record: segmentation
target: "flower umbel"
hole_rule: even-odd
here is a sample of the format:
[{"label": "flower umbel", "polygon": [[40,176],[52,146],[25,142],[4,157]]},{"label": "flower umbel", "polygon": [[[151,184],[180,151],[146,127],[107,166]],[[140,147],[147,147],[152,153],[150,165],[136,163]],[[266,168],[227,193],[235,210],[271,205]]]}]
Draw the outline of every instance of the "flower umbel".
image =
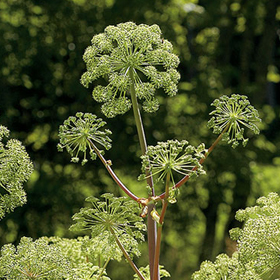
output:
[{"label": "flower umbel", "polygon": [[0,220],[4,217],[5,213],[13,211],[15,207],[22,206],[26,201],[26,195],[22,185],[29,179],[33,171],[33,165],[24,147],[20,141],[13,139],[8,140],[6,144],[2,143],[2,138],[9,137],[9,131],[5,126],[0,126],[0,188],[4,190],[0,194]]},{"label": "flower umbel", "polygon": [[34,241],[30,238],[22,237],[16,248],[13,244],[6,244],[1,248],[0,255],[0,279],[4,279],[8,280],[15,279],[65,279],[69,280],[80,279],[90,279],[111,280],[106,275],[105,269],[95,265],[96,261],[88,257],[88,253],[83,248],[84,244],[89,238],[67,239],[63,239],[56,237],[42,237]]},{"label": "flower umbel", "polygon": [[[114,250],[118,250],[115,241],[116,236],[123,245],[127,251],[136,255],[139,255],[138,244],[137,240],[143,241],[144,237],[141,231],[146,229],[145,225],[142,221],[142,219],[139,215],[139,208],[137,203],[125,197],[115,197],[111,194],[103,194],[101,197],[105,199],[103,201],[91,196],[85,200],[91,203],[91,207],[83,208],[73,216],[74,221],[77,223],[71,226],[70,230],[75,231],[89,231],[93,238],[101,240],[99,241],[100,246],[104,246],[108,252],[108,248],[113,246]],[[108,241],[104,245],[104,240]]]},{"label": "flower umbel", "polygon": [[129,110],[131,106],[131,102],[127,95],[130,89],[131,84],[134,84],[137,97],[144,100],[143,105],[144,110],[148,112],[154,112],[159,108],[158,101],[154,96],[156,89],[162,88],[168,95],[172,96],[176,94],[177,90],[177,84],[180,76],[176,69],[179,63],[178,57],[172,53],[172,44],[167,40],[161,38],[161,29],[156,25],[149,26],[144,24],[137,25],[132,22],[118,24],[117,26],[108,26],[103,33],[94,36],[91,41],[92,45],[87,48],[84,54],[83,58],[86,64],[87,70],[81,77],[81,82],[86,88],[91,83],[101,77],[105,78],[108,82],[107,86],[97,85],[93,91],[93,98],[98,102],[103,102],[102,111],[108,117],[113,117],[119,114],[123,114]]},{"label": "flower umbel", "polygon": [[[244,263],[251,262],[255,270],[262,276],[266,274],[271,275],[277,269],[279,269],[280,263],[279,255],[280,249],[280,199],[278,193],[269,193],[268,197],[262,197],[257,200],[257,206],[251,207],[247,207],[246,209],[237,211],[236,218],[239,221],[244,222],[242,229],[238,228],[235,228],[230,231],[231,238],[237,240],[239,256],[240,261]],[[269,279],[265,277],[260,277],[263,279]]]},{"label": "flower umbel", "polygon": [[[166,270],[165,270],[163,265],[159,265],[159,270],[160,278],[171,277],[170,273]],[[140,269],[139,269],[147,280],[150,279],[150,272],[149,265],[145,267],[140,267]],[[133,280],[138,280],[140,279],[135,273]]]},{"label": "flower umbel", "polygon": [[[185,176],[188,175],[203,173],[202,165],[198,161],[204,156],[202,152],[206,149],[203,144],[196,148],[194,146],[188,145],[188,141],[169,140],[166,142],[160,142],[155,146],[148,146],[147,153],[141,157],[142,159],[142,171],[145,175],[147,169],[151,172],[152,176],[158,175],[158,181],[163,180],[166,176],[169,172],[174,185],[173,171],[180,174]],[[198,168],[194,171],[194,167]]]},{"label": "flower umbel", "polygon": [[203,261],[200,267],[200,270],[195,272],[192,276],[192,280],[207,280],[205,279],[214,280],[244,280],[260,280],[262,279],[256,272],[253,267],[250,263],[241,263],[239,260],[239,256],[237,252],[234,252],[231,258],[225,254],[221,254],[217,256],[215,262],[207,261]]},{"label": "flower umbel", "polygon": [[80,152],[84,154],[82,164],[85,164],[87,161],[87,151],[89,148],[89,153],[92,160],[96,159],[97,155],[93,150],[91,146],[90,141],[97,143],[101,145],[107,149],[107,150],[111,148],[111,139],[107,136],[111,134],[110,130],[106,129],[103,131],[98,130],[106,124],[106,122],[94,115],[90,113],[82,113],[78,112],[74,118],[74,116],[69,117],[68,119],[64,121],[63,125],[60,126],[58,135],[60,139],[60,143],[58,144],[58,148],[61,152],[65,147],[72,157],[71,161],[75,162],[79,162],[79,154]]},{"label": "flower umbel", "polygon": [[249,139],[244,138],[244,127],[246,127],[253,131],[255,134],[259,134],[259,129],[255,123],[262,121],[259,117],[258,111],[252,106],[246,96],[237,94],[234,94],[229,97],[227,96],[222,96],[211,104],[217,108],[209,114],[214,116],[209,120],[208,125],[209,128],[213,128],[213,132],[216,134],[221,134],[225,128],[226,130],[223,136],[223,140],[232,145],[233,149],[240,143],[237,141],[241,141],[245,147]]}]

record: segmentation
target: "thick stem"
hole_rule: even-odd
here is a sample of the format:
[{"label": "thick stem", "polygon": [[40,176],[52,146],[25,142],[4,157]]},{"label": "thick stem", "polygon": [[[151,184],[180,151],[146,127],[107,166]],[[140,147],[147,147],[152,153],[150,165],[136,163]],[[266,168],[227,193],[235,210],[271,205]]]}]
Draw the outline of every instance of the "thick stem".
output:
[{"label": "thick stem", "polygon": [[[200,159],[199,163],[202,164],[203,164],[206,159],[213,150],[215,148],[222,138],[224,134],[228,129],[229,125],[225,127],[225,128],[222,132],[217,138],[211,146],[207,151],[204,156],[204,157]],[[180,188],[181,186],[189,180],[190,176],[188,173],[186,176],[182,178],[179,182],[174,185],[173,188],[174,189]],[[160,199],[164,199],[166,195],[166,191],[159,196],[157,197]],[[197,170],[199,168],[196,166],[192,168],[191,172],[193,172]]]},{"label": "thick stem", "polygon": [[131,81],[130,91],[133,110],[134,116],[135,121],[138,135],[141,149],[142,154],[145,154],[147,149],[147,146],[145,134],[143,125],[139,108],[138,104],[135,90],[134,81],[133,69],[131,68],[130,67],[129,73]]},{"label": "thick stem", "polygon": [[[147,146],[145,134],[143,125],[139,108],[137,100],[135,88],[134,83],[134,75],[133,70],[131,67],[129,70],[129,74],[131,81],[130,91],[133,110],[139,140],[142,154],[145,154],[147,150]],[[154,208],[154,204],[149,204],[148,207],[148,239],[149,257],[150,279],[152,280],[152,276],[154,272],[154,269],[159,269],[154,267],[155,248],[156,244],[156,222],[152,218],[150,214]],[[151,189],[151,195],[154,196],[155,194],[152,177],[147,170],[146,172],[147,182]]]},{"label": "thick stem", "polygon": [[120,180],[114,172],[110,166],[110,165],[106,160],[101,154],[97,147],[94,144],[89,138],[88,140],[89,142],[94,151],[97,155],[111,176],[112,178],[118,185],[129,197],[138,202],[139,198],[130,191]]},{"label": "thick stem", "polygon": [[[155,254],[154,263],[154,267],[159,267],[159,263],[160,249],[161,240],[162,230],[162,224],[159,224],[157,230],[157,238]],[[159,270],[160,269],[154,269],[152,277],[152,280],[156,280],[160,279]]]},{"label": "thick stem", "polygon": [[[159,267],[160,250],[161,246],[161,242],[162,230],[164,219],[166,212],[168,204],[169,190],[170,178],[170,174],[168,171],[167,175],[166,180],[165,194],[166,193],[165,197],[163,201],[163,205],[159,221],[157,231],[157,239],[155,251],[154,267]],[[159,270],[154,270],[153,278],[151,279],[155,280],[159,279],[160,275],[159,274]]]},{"label": "thick stem", "polygon": [[123,246],[119,239],[115,233],[115,232],[111,227],[110,230],[115,239],[117,243],[117,244],[121,250],[123,252],[124,256],[134,271],[138,276],[141,280],[145,280],[144,276],[141,273],[137,267],[129,256],[127,252]]}]

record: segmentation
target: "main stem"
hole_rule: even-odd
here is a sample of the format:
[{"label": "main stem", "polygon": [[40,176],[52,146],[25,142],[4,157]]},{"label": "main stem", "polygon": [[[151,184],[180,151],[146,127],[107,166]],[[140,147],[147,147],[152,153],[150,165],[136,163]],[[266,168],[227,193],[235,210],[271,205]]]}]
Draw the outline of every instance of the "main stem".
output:
[{"label": "main stem", "polygon": [[[133,69],[131,67],[129,70],[129,74],[131,82],[130,91],[133,110],[134,116],[135,121],[142,154],[144,155],[147,150],[147,146],[145,134],[139,107],[137,100],[134,82],[135,82]],[[158,269],[158,267],[154,267],[155,250],[156,242],[156,222],[152,218],[150,214],[154,207],[154,204],[148,204],[148,238],[149,258],[150,278],[151,280],[154,273],[154,269]],[[151,195],[153,196],[155,195],[152,177],[150,175],[148,171],[146,172],[147,182],[150,187],[151,191]]]},{"label": "main stem", "polygon": [[[165,191],[166,195],[163,201],[163,204],[161,213],[158,225],[156,245],[155,252],[154,267],[159,267],[159,263],[160,253],[161,243],[162,229],[165,216],[168,204],[169,191],[170,179],[170,172],[168,172],[167,175],[166,180],[166,184]],[[151,279],[156,280],[160,278],[159,270],[154,270],[153,278]]]}]

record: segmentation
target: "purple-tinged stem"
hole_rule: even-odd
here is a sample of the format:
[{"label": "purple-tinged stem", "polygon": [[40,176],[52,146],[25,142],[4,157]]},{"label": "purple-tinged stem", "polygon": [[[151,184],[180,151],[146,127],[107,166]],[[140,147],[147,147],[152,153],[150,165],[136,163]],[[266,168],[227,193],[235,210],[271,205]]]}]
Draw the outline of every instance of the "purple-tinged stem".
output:
[{"label": "purple-tinged stem", "polygon": [[102,162],[107,170],[111,176],[112,178],[117,184],[129,197],[138,202],[139,198],[130,191],[120,180],[114,172],[110,166],[110,165],[102,155],[98,149],[90,139],[88,139],[89,142],[94,151]]}]

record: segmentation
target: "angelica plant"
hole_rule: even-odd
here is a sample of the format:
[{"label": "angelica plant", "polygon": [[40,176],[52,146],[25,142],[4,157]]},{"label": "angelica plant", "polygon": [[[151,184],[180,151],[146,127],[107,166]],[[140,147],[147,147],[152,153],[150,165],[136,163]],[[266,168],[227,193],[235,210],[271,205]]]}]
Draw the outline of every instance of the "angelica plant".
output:
[{"label": "angelica plant", "polygon": [[[146,197],[139,197],[129,189],[114,172],[112,166],[112,159],[106,159],[104,151],[100,150],[100,146],[110,149],[111,141],[108,136],[111,132],[103,127],[106,123],[90,113],[79,113],[74,117],[68,118],[60,128],[59,132],[60,142],[58,146],[59,150],[66,149],[70,154],[74,163],[82,159],[82,164],[86,164],[88,157],[93,159],[99,158],[117,186],[123,190],[128,198],[117,198],[110,194],[105,194],[100,198],[89,198],[85,199],[91,205],[81,209],[73,218],[75,222],[71,229],[92,237],[84,244],[88,251],[92,251],[91,241],[95,240],[100,252],[109,260],[123,256],[135,272],[136,279],[145,280],[158,280],[162,277],[168,276],[168,272],[164,271],[160,265],[160,252],[162,231],[166,212],[170,203],[175,203],[178,189],[186,183],[191,177],[205,174],[203,167],[204,162],[220,141],[224,141],[235,148],[241,140],[245,147],[248,140],[245,136],[245,128],[258,135],[259,131],[257,124],[260,120],[257,110],[250,103],[246,96],[235,94],[231,96],[221,96],[211,104],[216,107],[211,114],[211,118],[208,125],[218,137],[207,150],[202,142],[197,148],[189,144],[187,140],[180,141],[175,139],[160,142],[153,146],[148,147],[141,115],[142,110],[147,113],[156,112],[159,107],[159,102],[156,96],[156,90],[161,89],[170,97],[177,93],[177,86],[180,76],[177,70],[179,59],[173,52],[172,44],[167,40],[162,38],[161,29],[156,25],[149,26],[144,24],[137,25],[131,22],[106,27],[104,32],[93,37],[90,45],[85,51],[83,58],[86,64],[86,71],[81,78],[81,84],[88,88],[93,83],[92,96],[95,101],[102,103],[101,110],[106,117],[111,118],[124,114],[132,108],[141,152],[142,168],[142,174],[138,177],[148,189]],[[139,255],[137,243],[143,240],[142,230],[146,229],[143,220],[147,216],[147,231],[149,254],[149,264],[144,268],[138,268],[132,258]],[[236,268],[236,259],[230,260],[221,256],[215,264],[208,267],[214,271],[218,267],[224,271]],[[220,276],[209,278],[202,278],[198,275],[196,279],[238,279],[228,277],[226,272],[218,272]],[[255,271],[238,266],[237,273],[247,275],[253,275]],[[115,257],[109,252],[116,252]],[[102,80],[102,84],[95,84]]]},{"label": "angelica plant", "polygon": [[26,203],[26,194],[23,188],[23,184],[29,179],[33,170],[33,165],[25,148],[19,140],[13,139],[6,140],[9,136],[9,130],[5,127],[0,125],[0,187],[1,191],[0,196],[0,220],[8,213],[12,211],[17,207],[21,206]]},{"label": "angelica plant", "polygon": [[[29,280],[34,279],[43,280],[109,280],[106,269],[110,261],[119,261],[124,257],[134,272],[134,279],[147,280],[156,280],[171,276],[160,263],[161,242],[165,217],[170,204],[177,202],[178,190],[192,177],[197,177],[205,173],[203,166],[204,162],[221,140],[236,148],[241,141],[245,147],[248,141],[245,130],[258,134],[259,130],[257,124],[260,120],[257,110],[251,105],[247,97],[239,94],[217,98],[212,104],[215,108],[210,114],[208,125],[218,137],[207,150],[204,143],[195,147],[186,140],[175,139],[159,142],[153,146],[147,144],[141,113],[157,112],[160,104],[155,92],[161,88],[169,98],[176,94],[180,75],[178,71],[179,59],[173,52],[172,44],[162,37],[160,28],[156,25],[151,26],[129,22],[106,27],[103,33],[94,36],[89,47],[85,51],[83,58],[86,64],[86,71],[81,78],[81,84],[88,88],[93,83],[92,96],[95,101],[102,103],[101,111],[109,119],[125,113],[132,109],[138,136],[142,167],[139,179],[147,190],[146,196],[139,197],[129,189],[116,174],[112,167],[112,159],[105,159],[105,150],[112,148],[112,142],[109,136],[112,132],[106,128],[106,122],[92,113],[79,112],[65,120],[59,129],[58,151],[66,150],[70,154],[72,162],[84,165],[90,160],[100,160],[117,186],[123,190],[127,197],[116,197],[112,194],[103,194],[99,197],[86,197],[86,206],[73,216],[74,223],[69,229],[84,236],[73,239],[63,239],[56,237],[42,237],[36,240],[24,236],[18,245],[7,244],[2,247],[0,253],[0,278],[7,280]],[[273,194],[266,198],[261,198],[257,207],[238,212],[237,219],[245,222],[244,228],[232,230],[232,237],[238,242],[238,251],[231,258],[223,254],[218,256],[215,262],[206,261],[201,265],[201,269],[193,275],[193,280],[237,280],[259,280],[264,275],[271,273],[280,265],[279,258],[279,197]],[[3,144],[2,139],[9,137],[9,130],[0,125],[0,187],[4,190],[4,194],[0,194],[0,219],[8,212],[23,204],[26,200],[22,185],[31,175],[33,167],[23,146],[19,141],[12,139]],[[139,243],[144,241],[147,235],[149,257],[148,264],[144,267],[138,267],[135,258],[140,257]]]},{"label": "angelica plant", "polygon": [[215,262],[207,261],[203,261],[200,267],[200,270],[195,272],[192,276],[192,280],[251,280],[262,280],[262,278],[258,275],[254,269],[252,264],[249,262],[244,264],[239,261],[239,254],[236,252],[230,257],[225,254],[221,254],[217,256]]}]

